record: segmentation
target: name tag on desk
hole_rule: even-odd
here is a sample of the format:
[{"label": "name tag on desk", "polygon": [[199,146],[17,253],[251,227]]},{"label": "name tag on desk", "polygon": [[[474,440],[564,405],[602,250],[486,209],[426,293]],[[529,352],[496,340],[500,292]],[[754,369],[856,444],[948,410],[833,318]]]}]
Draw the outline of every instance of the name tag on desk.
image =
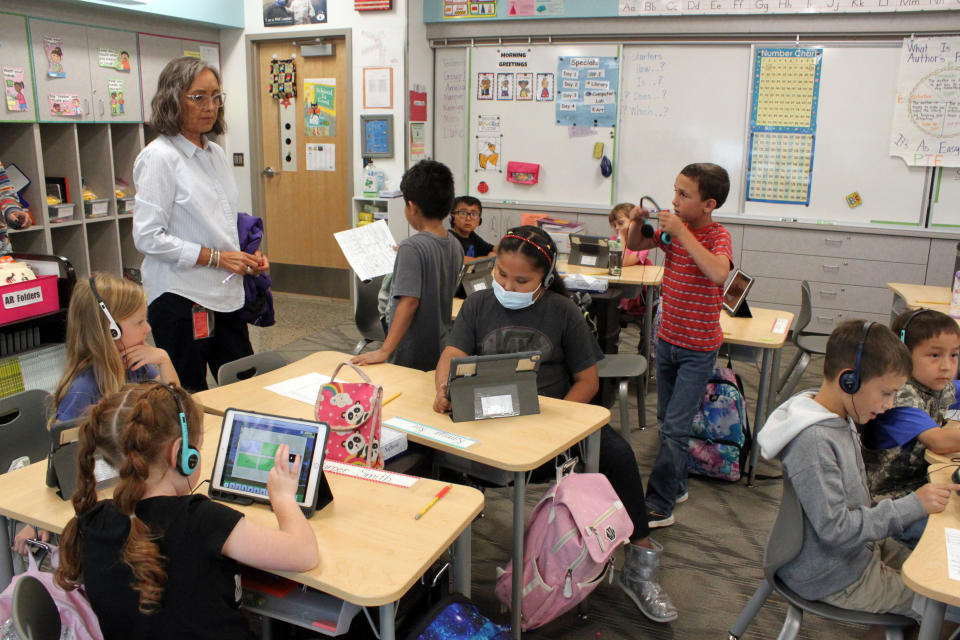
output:
[{"label": "name tag on desk", "polygon": [[789,319],[785,318],[777,318],[771,330],[772,333],[777,335],[784,334],[787,330],[790,324]]},{"label": "name tag on desk", "polygon": [[398,417],[394,417],[383,421],[383,424],[400,431],[434,441],[443,444],[461,449],[465,449],[477,443],[477,440],[435,428]]}]

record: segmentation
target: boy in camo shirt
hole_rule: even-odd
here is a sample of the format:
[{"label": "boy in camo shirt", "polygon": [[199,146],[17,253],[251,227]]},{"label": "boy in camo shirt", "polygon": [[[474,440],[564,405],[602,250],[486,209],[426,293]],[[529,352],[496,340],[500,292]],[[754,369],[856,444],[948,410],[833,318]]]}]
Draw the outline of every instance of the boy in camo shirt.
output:
[{"label": "boy in camo shirt", "polygon": [[[926,483],[928,463],[923,456],[927,449],[940,454],[960,451],[960,429],[946,428],[945,411],[960,398],[960,386],[955,378],[960,354],[960,328],[954,319],[938,311],[921,309],[905,312],[896,318],[891,327],[910,350],[912,362],[911,377],[898,393],[893,408],[883,413],[863,427],[863,454],[870,490],[875,500],[903,497]],[[915,545],[922,533],[926,518],[906,530],[900,541],[909,546]]]}]

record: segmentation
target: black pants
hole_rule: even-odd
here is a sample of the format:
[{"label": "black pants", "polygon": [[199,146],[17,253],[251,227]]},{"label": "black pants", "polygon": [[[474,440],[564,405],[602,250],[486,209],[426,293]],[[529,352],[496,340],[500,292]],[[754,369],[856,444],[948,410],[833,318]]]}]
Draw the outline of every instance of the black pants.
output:
[{"label": "black pants", "polygon": [[215,378],[221,365],[246,356],[253,354],[246,322],[239,319],[236,312],[223,313],[214,311],[213,333],[211,337],[197,340],[193,339],[193,327],[192,310],[195,303],[187,298],[171,293],[163,293],[148,306],[148,319],[156,345],[168,353],[184,389],[193,392],[207,389],[206,372],[208,367]]},{"label": "black pants", "polygon": [[[644,489],[635,454],[627,440],[608,424],[600,429],[600,450],[598,471],[606,477],[622,502],[634,525],[634,532],[630,539],[638,540],[649,536],[648,515],[644,494]],[[551,460],[535,470],[531,476],[534,481],[552,481],[555,467],[555,463]]]}]

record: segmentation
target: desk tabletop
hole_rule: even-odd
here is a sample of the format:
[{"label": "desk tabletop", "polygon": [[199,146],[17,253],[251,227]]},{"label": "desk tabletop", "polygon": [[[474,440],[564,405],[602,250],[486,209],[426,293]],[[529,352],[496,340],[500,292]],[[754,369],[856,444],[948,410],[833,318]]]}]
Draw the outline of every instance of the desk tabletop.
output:
[{"label": "desk tabletop", "polygon": [[[457,485],[419,521],[413,517],[445,484],[421,477],[410,489],[327,473],[335,501],[309,519],[318,539],[320,562],[315,569],[302,573],[276,573],[359,605],[376,606],[397,601],[483,509],[484,497],[477,489]],[[57,497],[55,491],[45,485],[46,462],[42,461],[0,476],[0,514],[59,533],[73,515],[72,504]],[[222,419],[208,413],[205,418],[200,472],[205,479],[211,472]],[[232,506],[254,521],[268,527],[276,527],[276,520],[268,505]],[[101,492],[101,497],[111,497],[112,487]]]},{"label": "desk tabletop", "polygon": [[566,260],[559,260],[557,264],[558,271],[561,275],[574,274],[603,277],[615,285],[660,285],[663,277],[663,267],[654,265],[636,265],[622,268],[620,277],[610,276],[607,268],[587,267],[567,264]]},{"label": "desk tabletop", "polygon": [[908,309],[924,308],[937,310],[947,313],[949,309],[951,293],[950,287],[901,283],[888,283],[887,287],[897,295],[901,297]]},{"label": "desk tabletop", "polygon": [[[434,374],[394,365],[380,364],[363,367],[374,382],[385,385],[384,400],[399,392],[400,396],[384,405],[382,415],[384,419],[396,416],[431,427],[476,440],[469,448],[461,449],[409,434],[411,441],[510,471],[527,471],[535,468],[589,435],[610,421],[610,411],[604,407],[540,397],[541,414],[456,423],[446,414],[437,414],[432,408],[435,395]],[[315,371],[331,373],[338,362],[350,358],[348,354],[327,351],[319,352],[285,367],[260,376],[196,394],[208,412],[220,415],[228,408],[232,407],[313,420],[313,406],[265,390],[263,386]]]},{"label": "desk tabletop", "polygon": [[[960,581],[949,579],[945,533],[945,527],[960,529],[960,495],[952,495],[945,510],[940,513],[930,515],[923,534],[918,544],[903,565],[901,574],[906,585],[919,594],[953,606],[960,606]],[[931,481],[949,483],[952,468],[933,468],[930,473]]]},{"label": "desk tabletop", "polygon": [[[942,454],[933,452],[929,448],[924,451],[925,460],[932,464],[945,464],[956,465],[960,460],[960,452],[951,452]],[[960,422],[953,420],[947,420],[944,428],[956,429],[960,427]]]},{"label": "desk tabletop", "polygon": [[[766,349],[778,349],[782,347],[787,339],[790,325],[793,321],[794,313],[785,310],[761,308],[750,306],[753,318],[739,318],[730,316],[725,310],[720,312],[720,321],[725,343],[749,346]],[[786,325],[781,333],[773,333],[775,323],[781,319],[786,320]]]}]

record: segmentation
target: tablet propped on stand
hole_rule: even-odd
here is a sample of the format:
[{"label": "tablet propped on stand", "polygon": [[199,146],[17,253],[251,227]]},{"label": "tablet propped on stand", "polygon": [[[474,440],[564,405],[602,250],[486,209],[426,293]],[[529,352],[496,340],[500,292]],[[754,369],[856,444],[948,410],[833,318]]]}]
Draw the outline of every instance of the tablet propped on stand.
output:
[{"label": "tablet propped on stand", "polygon": [[291,464],[297,454],[301,457],[295,500],[308,518],[321,509],[333,499],[323,471],[323,464],[329,428],[325,423],[272,415],[230,408],[225,413],[211,479],[210,498],[242,504],[257,502],[269,504],[267,477],[274,464],[274,457],[278,446],[285,443],[289,446]]},{"label": "tablet propped on stand", "polygon": [[451,359],[447,387],[447,393],[451,403],[451,419],[456,422],[533,414],[540,412],[537,385],[537,374],[541,359],[540,351],[461,357]]},{"label": "tablet propped on stand", "polygon": [[750,318],[752,315],[746,302],[748,292],[754,282],[754,278],[737,269],[724,290],[723,295],[723,307],[732,317],[745,317]]}]

